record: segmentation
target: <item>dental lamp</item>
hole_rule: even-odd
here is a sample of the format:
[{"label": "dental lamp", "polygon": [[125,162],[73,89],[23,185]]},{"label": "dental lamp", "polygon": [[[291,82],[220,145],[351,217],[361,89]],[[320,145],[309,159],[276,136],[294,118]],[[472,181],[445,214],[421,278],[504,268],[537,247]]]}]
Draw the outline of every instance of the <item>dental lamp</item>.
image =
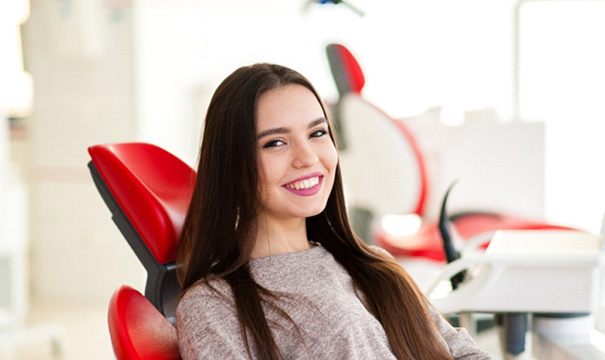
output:
[{"label": "dental lamp", "polygon": [[311,4],[315,4],[315,3],[323,5],[329,4],[338,5],[342,4],[354,12],[358,15],[362,17],[366,14],[360,9],[351,3],[347,1],[339,0],[309,0],[304,3],[303,11],[307,10]]}]

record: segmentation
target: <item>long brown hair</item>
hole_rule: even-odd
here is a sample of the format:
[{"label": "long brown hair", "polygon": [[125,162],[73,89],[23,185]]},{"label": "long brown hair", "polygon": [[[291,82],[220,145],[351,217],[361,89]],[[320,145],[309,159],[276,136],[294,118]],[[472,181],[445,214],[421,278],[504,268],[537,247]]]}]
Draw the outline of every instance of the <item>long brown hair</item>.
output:
[{"label": "long brown hair", "polygon": [[[225,279],[232,289],[242,334],[249,355],[251,346],[247,333],[251,334],[259,357],[263,359],[282,359],[260,304],[276,307],[272,301],[277,295],[255,283],[248,266],[256,234],[256,217],[259,211],[258,176],[256,153],[256,111],[259,97],[268,90],[289,84],[299,84],[311,90],[321,105],[325,115],[329,119],[325,106],[310,82],[298,72],[282,66],[269,64],[258,64],[237,69],[219,85],[210,103],[206,117],[198,169],[198,175],[190,207],[184,224],[178,255],[178,278],[184,292],[199,281],[205,282],[216,277]],[[325,209],[320,214],[306,219],[307,236],[319,242],[348,271],[356,286],[365,296],[368,309],[382,324],[394,353],[398,359],[452,359],[447,350],[442,346],[429,311],[427,301],[408,274],[394,260],[379,256],[353,233],[347,218],[340,169],[337,165],[334,184]],[[333,142],[335,137],[329,120],[329,132]]]}]

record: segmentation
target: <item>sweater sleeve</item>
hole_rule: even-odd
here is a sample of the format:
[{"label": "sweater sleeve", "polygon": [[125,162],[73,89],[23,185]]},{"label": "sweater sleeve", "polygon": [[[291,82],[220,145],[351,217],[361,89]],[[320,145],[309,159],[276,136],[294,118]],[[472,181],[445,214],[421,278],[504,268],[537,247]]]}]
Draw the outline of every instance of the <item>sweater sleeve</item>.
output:
[{"label": "sweater sleeve", "polygon": [[215,359],[249,359],[241,335],[234,304],[230,303],[227,299],[213,293],[203,286],[197,285],[186,293],[178,304],[176,314],[176,324],[179,350],[183,360]]},{"label": "sweater sleeve", "polygon": [[446,343],[453,358],[457,360],[487,360],[491,359],[489,355],[478,347],[474,340],[464,328],[454,328],[434,307],[429,305],[430,307],[431,315],[438,331]]}]

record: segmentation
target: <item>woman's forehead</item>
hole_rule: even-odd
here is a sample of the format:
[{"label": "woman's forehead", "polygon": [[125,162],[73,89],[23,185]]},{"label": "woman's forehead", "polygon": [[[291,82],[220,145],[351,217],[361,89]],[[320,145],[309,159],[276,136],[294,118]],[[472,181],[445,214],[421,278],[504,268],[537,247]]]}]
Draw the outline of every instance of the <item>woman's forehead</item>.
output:
[{"label": "woman's forehead", "polygon": [[309,122],[325,116],[322,107],[312,91],[302,85],[294,84],[287,84],[270,90],[261,95],[258,103],[257,114],[257,126],[260,131],[263,127],[282,126],[294,126],[298,124],[305,125]]}]

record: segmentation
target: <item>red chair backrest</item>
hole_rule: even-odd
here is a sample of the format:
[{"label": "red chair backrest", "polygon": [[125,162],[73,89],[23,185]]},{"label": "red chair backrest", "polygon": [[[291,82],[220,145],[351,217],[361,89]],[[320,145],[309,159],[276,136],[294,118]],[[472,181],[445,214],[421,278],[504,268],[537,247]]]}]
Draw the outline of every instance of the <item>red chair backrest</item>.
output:
[{"label": "red chair backrest", "polygon": [[347,139],[347,148],[340,152],[341,167],[348,191],[347,199],[351,206],[362,206],[370,210],[377,218],[386,214],[406,214],[413,213],[424,216],[429,185],[424,158],[412,134],[403,123],[392,118],[358,94],[345,94],[338,104],[341,118],[341,128]]},{"label": "red chair backrest", "polygon": [[347,185],[349,206],[368,209],[376,218],[388,213],[403,214],[407,213],[424,214],[429,188],[424,157],[412,133],[402,122],[392,118],[374,105],[365,100],[361,93],[365,84],[365,79],[362,69],[353,54],[343,44],[329,44],[326,49],[331,71],[340,95],[336,110],[341,135],[344,139],[345,147],[341,151],[341,166]]},{"label": "red chair backrest", "polygon": [[157,262],[161,264],[166,264],[175,261],[180,235],[191,197],[196,177],[195,172],[186,164],[168,152],[154,145],[142,143],[123,143],[91,146],[88,150],[94,164],[114,198]]},{"label": "red chair backrest", "polygon": [[111,338],[115,354],[118,360],[171,360],[180,359],[176,330],[160,312],[139,292],[129,286],[122,286],[112,296],[109,307],[108,320]]}]

